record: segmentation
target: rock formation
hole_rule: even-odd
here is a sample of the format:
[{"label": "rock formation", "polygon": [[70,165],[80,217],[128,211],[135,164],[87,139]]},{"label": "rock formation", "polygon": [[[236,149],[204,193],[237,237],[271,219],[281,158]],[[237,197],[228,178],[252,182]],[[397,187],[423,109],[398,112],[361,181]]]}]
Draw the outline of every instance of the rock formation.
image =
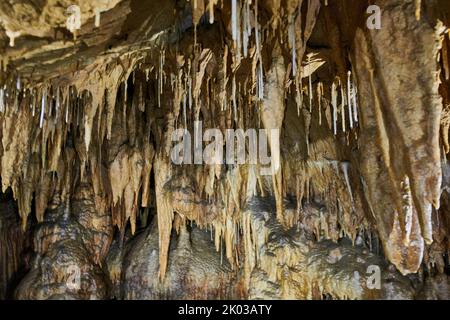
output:
[{"label": "rock formation", "polygon": [[305,0],[46,0],[0,1],[0,249],[0,298],[23,299],[449,299],[450,173],[449,158],[450,100],[450,5],[447,0]]}]

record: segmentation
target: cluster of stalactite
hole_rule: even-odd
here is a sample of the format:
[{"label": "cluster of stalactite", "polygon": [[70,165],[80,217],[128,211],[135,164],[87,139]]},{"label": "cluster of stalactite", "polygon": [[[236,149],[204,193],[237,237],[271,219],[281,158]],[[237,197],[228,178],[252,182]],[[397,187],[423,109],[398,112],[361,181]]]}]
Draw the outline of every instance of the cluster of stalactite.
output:
[{"label": "cluster of stalactite", "polygon": [[[270,281],[287,283],[280,289],[283,297],[319,298],[326,294],[341,298],[371,297],[369,292],[355,293],[354,288],[324,279],[318,287],[314,287],[314,275],[320,274],[320,261],[314,266],[314,253],[307,253],[303,247],[272,245],[272,253],[261,259],[259,248],[270,245],[267,230],[245,209],[254,197],[274,197],[276,227],[284,230],[300,228],[311,235],[312,241],[349,239],[353,245],[360,239],[370,246],[379,239],[389,260],[402,274],[417,273],[423,262],[444,272],[444,256],[449,251],[447,211],[439,209],[442,181],[442,162],[448,152],[449,104],[449,32],[442,20],[431,25],[422,16],[427,13],[416,9],[425,5],[414,1],[377,1],[390,6],[380,30],[369,30],[357,19],[346,23],[337,20],[332,11],[355,11],[338,2],[314,0],[259,1],[255,0],[191,0],[188,5],[193,27],[173,41],[174,35],[161,35],[145,50],[132,50],[116,58],[106,58],[66,77],[53,77],[35,81],[32,75],[22,74],[4,61],[0,80],[1,176],[3,193],[11,187],[24,230],[33,211],[38,222],[47,226],[53,245],[40,232],[35,241],[35,249],[41,256],[53,254],[71,239],[58,238],[58,219],[64,219],[64,210],[75,211],[81,183],[88,186],[93,215],[88,217],[77,234],[89,234],[81,240],[89,250],[68,246],[77,257],[91,257],[81,263],[90,272],[105,259],[113,237],[105,213],[111,215],[111,226],[117,227],[123,237],[129,225],[132,235],[152,209],[156,212],[160,279],[165,279],[170,257],[169,250],[174,229],[182,235],[189,224],[210,231],[217,251],[226,258],[231,270],[243,269],[246,288],[251,289],[256,268],[264,272]],[[281,130],[281,168],[273,175],[260,175],[260,165],[177,165],[171,162],[172,135],[179,127],[194,133],[197,120],[202,122],[203,128],[232,129],[264,128]],[[309,260],[314,267],[303,273],[283,273],[282,265],[294,266]],[[325,40],[312,36],[317,28],[328,30]],[[351,52],[344,48],[338,39],[354,42]],[[30,289],[22,290],[38,297],[42,287],[35,283],[36,292]],[[287,284],[292,282],[308,284],[303,291]],[[45,220],[52,210],[62,211],[53,219]],[[32,273],[22,285],[26,287],[33,278]],[[103,288],[99,281],[93,279],[94,286]],[[81,297],[90,297],[93,288]],[[96,297],[106,297],[101,289]],[[128,298],[137,297],[131,289]],[[317,49],[307,42],[318,42]]]}]

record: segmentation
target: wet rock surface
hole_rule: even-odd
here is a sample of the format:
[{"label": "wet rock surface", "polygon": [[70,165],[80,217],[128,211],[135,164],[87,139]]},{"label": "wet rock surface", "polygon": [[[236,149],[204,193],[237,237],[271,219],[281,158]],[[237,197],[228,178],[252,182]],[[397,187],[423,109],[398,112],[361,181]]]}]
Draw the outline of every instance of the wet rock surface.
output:
[{"label": "wet rock surface", "polygon": [[178,235],[174,234],[171,240],[171,246],[169,250],[169,262],[166,277],[160,283],[159,276],[158,231],[154,223],[148,229],[124,246],[121,263],[121,280],[117,284],[121,293],[121,298],[128,299],[236,299],[245,298],[245,293],[239,280],[239,274],[236,270],[232,270],[228,262],[221,259],[220,253],[215,250],[214,244],[211,240],[211,234],[206,231],[202,231],[195,227],[180,230]]},{"label": "wet rock surface", "polygon": [[109,281],[100,265],[108,251],[112,235],[111,216],[97,212],[93,204],[92,193],[92,187],[88,185],[81,185],[77,190],[71,206],[64,204],[54,204],[55,208],[46,213],[47,219],[36,227],[34,238],[34,245],[35,255],[31,263],[30,270],[22,280],[16,289],[15,294],[16,299],[69,299],[104,299],[109,298]]}]

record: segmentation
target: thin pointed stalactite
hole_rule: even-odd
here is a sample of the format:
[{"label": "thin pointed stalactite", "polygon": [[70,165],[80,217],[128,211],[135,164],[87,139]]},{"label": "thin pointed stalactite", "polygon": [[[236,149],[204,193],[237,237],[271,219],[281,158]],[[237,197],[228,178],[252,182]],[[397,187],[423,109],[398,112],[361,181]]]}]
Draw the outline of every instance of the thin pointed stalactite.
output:
[{"label": "thin pointed stalactite", "polygon": [[294,22],[290,22],[288,28],[288,33],[289,43],[291,48],[292,60],[292,76],[295,78],[297,74],[297,58],[296,54],[297,49],[296,42],[295,27]]},{"label": "thin pointed stalactite", "polygon": [[319,126],[323,125],[322,124],[322,101],[324,92],[323,89],[323,83],[321,82],[319,82],[317,86],[317,92],[318,108]]},{"label": "thin pointed stalactite", "polygon": [[[308,86],[309,104],[309,111],[312,112],[313,106],[313,99],[314,101],[313,92],[312,77],[311,72],[308,77]],[[311,57],[312,56],[308,55],[308,65],[311,61]]]},{"label": "thin pointed stalactite", "polygon": [[354,122],[357,123],[358,121],[358,113],[357,96],[357,89],[356,85],[353,84],[352,89],[352,102],[353,110]]},{"label": "thin pointed stalactite", "polygon": [[350,129],[353,129],[353,111],[351,93],[351,72],[349,71],[347,75],[347,89],[346,87],[347,95],[347,102],[349,123]]},{"label": "thin pointed stalactite", "polygon": [[339,84],[340,92],[341,102],[340,106],[341,116],[342,132],[345,133],[346,131],[346,122],[345,107],[346,103],[345,98],[344,88],[340,80],[339,79]]},{"label": "thin pointed stalactite", "polygon": [[333,110],[333,132],[336,137],[337,133],[337,93],[336,82],[334,81],[332,85],[331,92],[331,103]]},{"label": "thin pointed stalactite", "polygon": [[47,102],[47,97],[46,90],[43,90],[41,100],[41,108],[39,124],[39,128],[42,129],[44,124],[45,114],[45,110]]}]

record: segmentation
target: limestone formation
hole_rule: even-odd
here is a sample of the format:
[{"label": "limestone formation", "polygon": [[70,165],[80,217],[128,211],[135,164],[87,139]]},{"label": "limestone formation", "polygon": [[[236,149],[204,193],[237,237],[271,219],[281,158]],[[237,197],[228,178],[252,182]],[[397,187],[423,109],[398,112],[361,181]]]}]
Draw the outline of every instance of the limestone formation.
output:
[{"label": "limestone formation", "polygon": [[449,167],[450,91],[450,5],[447,0],[277,0],[76,0],[0,1],[0,298],[17,299],[449,299],[450,171]]}]

